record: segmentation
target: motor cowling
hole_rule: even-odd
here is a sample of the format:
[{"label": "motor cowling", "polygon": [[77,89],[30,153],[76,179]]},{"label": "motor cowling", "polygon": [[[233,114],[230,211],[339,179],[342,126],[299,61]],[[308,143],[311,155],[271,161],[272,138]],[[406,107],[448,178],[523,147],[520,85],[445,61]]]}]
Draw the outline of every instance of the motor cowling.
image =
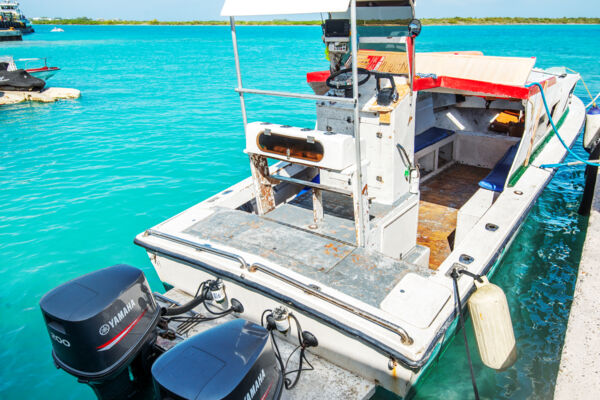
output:
[{"label": "motor cowling", "polygon": [[269,332],[262,327],[242,319],[237,319],[208,330],[182,342],[156,360],[152,368],[155,391],[159,399],[181,400],[204,399],[234,399],[249,400],[256,399],[267,400],[280,398],[283,385],[283,377],[269,339]]},{"label": "motor cowling", "polygon": [[58,287],[47,293],[40,301],[40,305],[53,348],[52,355],[57,366],[92,386],[98,397],[103,399],[118,398],[135,390],[131,385],[136,384],[129,379],[131,365],[143,363],[142,357],[152,358],[149,354],[156,339],[155,327],[160,317],[160,313],[142,270],[126,265],[116,265],[77,278]]}]

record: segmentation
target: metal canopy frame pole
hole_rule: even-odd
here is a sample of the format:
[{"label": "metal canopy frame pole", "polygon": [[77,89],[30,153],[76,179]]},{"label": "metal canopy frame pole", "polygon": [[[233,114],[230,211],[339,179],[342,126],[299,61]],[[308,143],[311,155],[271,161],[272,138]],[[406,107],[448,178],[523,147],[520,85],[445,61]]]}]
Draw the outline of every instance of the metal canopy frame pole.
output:
[{"label": "metal canopy frame pole", "polygon": [[357,29],[356,18],[357,20],[356,0],[351,0],[350,9],[352,59],[352,75],[353,89],[354,111],[355,156],[356,170],[354,182],[354,201],[355,217],[357,244],[362,247],[366,247],[366,241],[365,222],[365,217],[363,197],[363,187],[362,164],[360,133],[360,118],[358,80],[358,58],[357,54],[358,50]]},{"label": "metal canopy frame pole", "polygon": [[[258,155],[250,154],[250,167],[253,180],[253,184],[256,201],[256,211],[259,216],[272,210],[275,206],[274,193],[273,188],[268,180],[269,172],[268,162],[266,158]],[[247,126],[248,122],[244,96],[244,91],[242,83],[241,71],[237,41],[235,20],[233,16],[230,16],[230,22],[233,46],[238,85],[237,91],[240,97],[241,108],[244,127],[244,134],[247,134]]]},{"label": "metal canopy frame pole", "polygon": [[242,115],[244,126],[244,130],[246,130],[247,122],[248,124],[244,97],[241,73],[237,41],[235,19],[232,15],[230,18],[230,22],[232,38],[234,54],[238,86],[238,91],[240,98]]},{"label": "metal canopy frame pole", "polygon": [[243,93],[264,95],[282,97],[321,101],[330,102],[336,102],[343,103],[354,104],[354,99],[350,98],[335,98],[327,96],[316,95],[297,93],[286,92],[267,90],[254,89],[244,88],[239,89],[235,89],[236,92]]}]

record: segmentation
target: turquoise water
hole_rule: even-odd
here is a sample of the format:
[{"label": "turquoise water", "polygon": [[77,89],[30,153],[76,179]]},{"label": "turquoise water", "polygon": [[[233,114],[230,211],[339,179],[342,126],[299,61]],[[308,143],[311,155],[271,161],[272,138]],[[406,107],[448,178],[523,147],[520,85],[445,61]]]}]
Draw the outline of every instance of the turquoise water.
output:
[{"label": "turquoise water", "polygon": [[[37,303],[45,292],[65,281],[95,269],[122,262],[143,268],[154,290],[163,289],[143,250],[131,243],[136,234],[248,176],[247,156],[241,152],[244,143],[238,98],[234,92],[235,78],[228,27],[65,27],[65,34],[48,33],[52,27],[40,26],[21,43],[0,45],[0,53],[21,57],[46,57],[64,70],[50,81],[52,86],[80,88],[82,99],[51,104],[25,104],[0,107],[0,266],[3,345],[0,349],[0,398],[92,399],[91,391],[52,365],[49,342]],[[559,172],[534,208],[494,279],[506,290],[514,320],[520,355],[516,366],[501,374],[482,367],[468,326],[480,391],[488,398],[548,398],[552,395],[586,222],[576,212],[583,185],[582,167]],[[590,40],[600,37],[600,26],[524,26],[516,27],[426,27],[418,42],[419,51],[484,49],[490,55],[538,56],[538,66],[567,65],[582,73],[593,91],[600,92],[599,47]],[[326,69],[318,27],[239,27],[240,47],[246,87],[310,92],[305,83],[305,72]],[[463,399],[473,395],[461,337],[453,342],[418,391],[417,398]],[[309,102],[249,97],[249,118],[311,127],[314,123],[314,106]]]}]

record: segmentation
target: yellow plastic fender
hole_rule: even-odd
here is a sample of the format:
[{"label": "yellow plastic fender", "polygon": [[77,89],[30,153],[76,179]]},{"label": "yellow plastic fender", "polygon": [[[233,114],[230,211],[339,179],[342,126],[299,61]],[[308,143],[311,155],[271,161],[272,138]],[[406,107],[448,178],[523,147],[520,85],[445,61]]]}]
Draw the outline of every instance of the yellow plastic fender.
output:
[{"label": "yellow plastic fender", "polygon": [[474,329],[480,356],[484,364],[489,367],[501,371],[507,369],[515,363],[517,358],[516,344],[513,327],[506,297],[502,289],[498,286],[490,283],[486,277],[481,277],[482,283],[475,280],[476,290],[468,302],[468,306]]}]

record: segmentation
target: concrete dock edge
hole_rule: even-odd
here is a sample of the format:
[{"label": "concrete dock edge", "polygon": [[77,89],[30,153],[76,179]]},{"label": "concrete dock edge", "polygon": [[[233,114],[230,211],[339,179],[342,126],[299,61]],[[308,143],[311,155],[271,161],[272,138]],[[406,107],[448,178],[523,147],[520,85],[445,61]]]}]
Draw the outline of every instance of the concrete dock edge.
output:
[{"label": "concrete dock edge", "polygon": [[14,91],[0,91],[0,105],[5,105],[16,104],[28,101],[47,103],[54,102],[59,100],[76,99],[81,96],[81,92],[76,89],[50,87],[40,92]]},{"label": "concrete dock edge", "polygon": [[600,249],[600,174],[598,174],[586,237],[584,245],[571,309],[556,383],[554,400],[573,399],[600,399]]}]

